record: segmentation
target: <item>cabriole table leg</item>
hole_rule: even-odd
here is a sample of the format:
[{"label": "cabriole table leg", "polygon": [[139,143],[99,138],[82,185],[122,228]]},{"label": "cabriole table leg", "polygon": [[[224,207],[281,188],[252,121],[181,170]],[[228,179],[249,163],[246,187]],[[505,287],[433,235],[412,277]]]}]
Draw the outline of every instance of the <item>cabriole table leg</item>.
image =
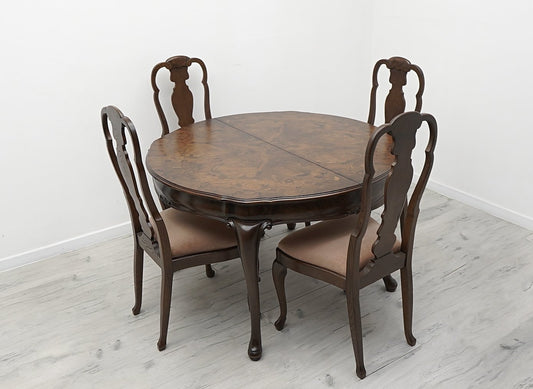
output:
[{"label": "cabriole table leg", "polygon": [[232,220],[232,224],[235,230],[239,246],[242,264],[247,287],[248,301],[251,324],[251,335],[248,350],[248,354],[251,360],[255,361],[261,359],[262,350],[261,339],[260,316],[260,307],[258,277],[258,252],[261,233],[268,223],[264,222],[255,223],[251,223]]}]

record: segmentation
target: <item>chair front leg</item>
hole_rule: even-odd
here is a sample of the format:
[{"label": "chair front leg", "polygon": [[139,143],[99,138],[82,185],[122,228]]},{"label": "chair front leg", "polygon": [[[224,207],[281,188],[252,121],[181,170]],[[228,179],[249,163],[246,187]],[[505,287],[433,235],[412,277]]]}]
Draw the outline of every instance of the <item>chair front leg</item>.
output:
[{"label": "chair front leg", "polygon": [[287,272],[287,268],[279,262],[275,260],[272,266],[272,272],[273,280],[277,294],[280,308],[280,315],[275,324],[276,329],[279,331],[283,329],[285,324],[287,312],[287,307],[285,290],[284,283]]},{"label": "chair front leg", "polygon": [[173,273],[172,271],[166,272],[162,270],[161,296],[160,319],[160,336],[159,340],[157,344],[159,351],[165,350],[166,346],[169,319],[171,302],[172,293]]},{"label": "chair front leg", "polygon": [[363,349],[362,329],[359,296],[359,286],[354,287],[348,287],[346,291],[347,304],[349,319],[352,342],[356,363],[356,373],[358,377],[362,379],[366,377],[366,371],[364,366]]}]

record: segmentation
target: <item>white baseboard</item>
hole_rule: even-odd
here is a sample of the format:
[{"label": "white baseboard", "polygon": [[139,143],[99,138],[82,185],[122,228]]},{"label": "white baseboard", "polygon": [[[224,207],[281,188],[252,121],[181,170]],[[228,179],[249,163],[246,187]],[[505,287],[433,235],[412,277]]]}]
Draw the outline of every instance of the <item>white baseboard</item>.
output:
[{"label": "white baseboard", "polygon": [[485,200],[449,186],[432,180],[428,182],[427,188],[448,197],[459,201],[465,204],[484,211],[494,216],[522,227],[533,231],[533,218],[523,215]]},{"label": "white baseboard", "polygon": [[[129,221],[124,223],[97,231],[92,232],[36,249],[0,259],[0,271],[12,269],[17,267],[88,246],[97,243],[118,237],[125,236],[131,234],[131,226]],[[427,187],[429,189],[478,209],[482,210],[492,215],[525,228],[533,231],[533,218],[523,215],[457,189],[435,181],[429,180]]]},{"label": "white baseboard", "polygon": [[71,251],[79,249],[96,243],[123,236],[129,235],[132,233],[130,221],[124,223],[75,237],[32,250],[0,259],[0,271],[8,270],[34,262]]}]

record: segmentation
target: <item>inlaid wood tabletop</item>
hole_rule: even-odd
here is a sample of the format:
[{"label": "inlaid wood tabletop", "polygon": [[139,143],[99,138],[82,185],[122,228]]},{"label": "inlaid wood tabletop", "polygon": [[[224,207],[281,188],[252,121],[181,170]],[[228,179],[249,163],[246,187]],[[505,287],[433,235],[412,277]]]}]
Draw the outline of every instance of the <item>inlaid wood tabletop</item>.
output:
[{"label": "inlaid wood tabletop", "polygon": [[[358,211],[364,172],[364,156],[368,140],[376,127],[361,121],[329,115],[297,112],[269,112],[232,115],[195,123],[172,132],[153,142],[146,157],[147,168],[154,179],[154,186],[163,204],[179,209],[224,220],[234,227],[238,240],[248,291],[251,319],[251,337],[248,353],[252,360],[260,359],[262,350],[259,321],[260,315],[257,270],[257,255],[262,228],[275,224],[336,218]],[[374,192],[374,205],[381,206],[383,186],[393,160],[391,151],[392,140],[385,136],[376,150]]]},{"label": "inlaid wood tabletop", "polygon": [[[225,219],[236,217],[245,220],[268,220],[274,224],[294,221],[317,220],[355,212],[358,205],[358,190],[362,185],[364,170],[364,155],[368,139],[375,127],[363,122],[334,116],[295,112],[275,112],[233,115],[196,123],[169,134],[153,142],[147,156],[147,167],[155,182],[156,188],[163,201],[174,207],[201,213],[198,201],[208,208],[208,215]],[[391,162],[390,145],[386,139],[381,145],[380,159],[376,161],[376,183],[381,182],[388,171]],[[329,212],[326,203],[339,200],[348,200]],[[286,208],[287,204],[298,207],[297,212],[291,214]],[[308,205],[310,199],[315,203]]]}]

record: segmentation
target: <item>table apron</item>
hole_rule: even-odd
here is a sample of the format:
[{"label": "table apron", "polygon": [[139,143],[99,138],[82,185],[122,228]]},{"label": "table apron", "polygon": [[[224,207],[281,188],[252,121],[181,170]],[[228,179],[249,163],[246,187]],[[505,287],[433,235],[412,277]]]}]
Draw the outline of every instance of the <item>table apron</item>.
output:
[{"label": "table apron", "polygon": [[[265,202],[240,202],[232,200],[218,199],[202,195],[195,194],[172,188],[154,178],[154,186],[161,203],[169,207],[228,222],[231,218],[247,222],[255,222],[268,221],[271,225],[298,222],[324,220],[341,217],[358,212],[361,200],[360,188],[347,192],[333,194],[316,198],[290,199]],[[383,188],[385,184],[385,178],[373,183],[373,194],[372,208],[375,209],[383,204]]]}]

